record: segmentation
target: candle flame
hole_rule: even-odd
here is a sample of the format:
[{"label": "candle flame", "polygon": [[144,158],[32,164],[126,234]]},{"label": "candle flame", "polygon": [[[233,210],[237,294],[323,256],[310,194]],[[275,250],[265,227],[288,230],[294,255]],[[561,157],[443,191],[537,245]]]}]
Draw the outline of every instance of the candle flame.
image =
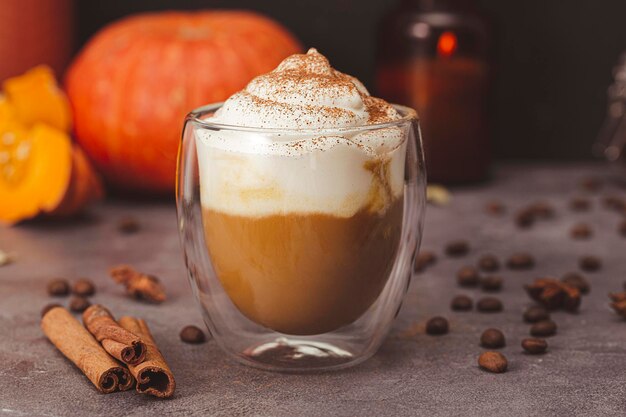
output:
[{"label": "candle flame", "polygon": [[453,32],[447,31],[440,35],[438,42],[437,49],[439,55],[446,57],[453,55],[456,50],[458,45],[458,41],[456,36]]}]

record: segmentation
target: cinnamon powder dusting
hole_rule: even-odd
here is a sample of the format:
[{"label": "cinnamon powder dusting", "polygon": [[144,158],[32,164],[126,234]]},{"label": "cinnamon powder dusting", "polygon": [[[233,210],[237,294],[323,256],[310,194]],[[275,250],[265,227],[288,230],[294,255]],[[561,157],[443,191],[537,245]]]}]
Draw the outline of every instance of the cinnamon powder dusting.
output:
[{"label": "cinnamon powder dusting", "polygon": [[359,80],[332,68],[327,58],[312,48],[305,54],[296,54],[287,58],[274,70],[252,80],[244,90],[229,99],[225,104],[222,113],[234,112],[247,119],[253,114],[255,119],[247,121],[259,127],[280,128],[280,127],[308,129],[359,126],[396,120],[400,117],[393,107],[381,99],[372,97]]}]

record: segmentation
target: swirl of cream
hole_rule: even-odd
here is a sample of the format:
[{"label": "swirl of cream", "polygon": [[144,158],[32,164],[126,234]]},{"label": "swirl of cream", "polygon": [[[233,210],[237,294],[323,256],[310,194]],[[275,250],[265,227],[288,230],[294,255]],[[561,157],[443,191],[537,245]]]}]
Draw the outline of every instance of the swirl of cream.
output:
[{"label": "swirl of cream", "polygon": [[241,91],[231,96],[215,114],[213,121],[236,126],[263,128],[306,129],[321,129],[358,126],[389,121],[400,118],[395,109],[383,100],[370,96],[367,90],[360,81],[331,67],[329,61],[312,47],[306,54],[296,54],[287,58],[272,72],[256,77]]}]

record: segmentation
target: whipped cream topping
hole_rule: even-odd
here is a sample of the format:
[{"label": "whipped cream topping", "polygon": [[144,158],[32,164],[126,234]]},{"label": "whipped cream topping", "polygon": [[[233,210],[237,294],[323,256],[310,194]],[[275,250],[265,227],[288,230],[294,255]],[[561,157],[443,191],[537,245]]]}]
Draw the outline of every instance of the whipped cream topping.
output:
[{"label": "whipped cream topping", "polygon": [[[228,125],[259,128],[259,132],[228,129],[214,130],[196,126],[195,132],[200,174],[201,200],[203,207],[235,215],[256,216],[292,213],[323,213],[347,218],[362,209],[383,213],[393,200],[403,195],[405,154],[410,122],[391,127],[379,127],[336,133],[324,129],[365,126],[395,120],[401,117],[395,109],[383,100],[372,97],[357,79],[333,69],[325,57],[312,48],[307,54],[297,54],[287,58],[273,71],[252,80],[245,89],[231,96],[208,121]],[[262,128],[285,129],[281,132],[263,132]]]},{"label": "whipped cream topping", "polygon": [[316,129],[361,126],[369,124],[391,121],[400,117],[393,107],[383,100],[371,96],[361,82],[355,78],[335,70],[326,58],[312,47],[306,54],[296,54],[286,58],[274,71],[257,77],[250,82],[245,89],[231,96],[214,116],[216,122],[232,125],[261,128]]}]

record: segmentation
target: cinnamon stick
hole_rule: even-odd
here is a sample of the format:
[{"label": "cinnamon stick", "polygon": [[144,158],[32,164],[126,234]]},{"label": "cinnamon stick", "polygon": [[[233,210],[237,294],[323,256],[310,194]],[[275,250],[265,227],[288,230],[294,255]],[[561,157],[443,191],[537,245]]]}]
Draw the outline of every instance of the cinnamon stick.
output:
[{"label": "cinnamon stick", "polygon": [[114,319],[109,311],[101,305],[95,304],[86,309],[83,314],[83,322],[85,326],[94,337],[101,343],[103,347],[109,354],[127,365],[136,365],[140,363],[144,360],[146,353],[146,346],[139,336],[121,327]]},{"label": "cinnamon stick", "polygon": [[163,356],[157,347],[146,323],[144,320],[126,316],[119,319],[119,323],[122,327],[131,332],[140,336],[148,348],[147,349],[145,361],[137,365],[129,365],[130,372],[137,380],[136,390],[140,393],[144,393],[163,398],[171,397],[174,393],[176,385],[173,375]]},{"label": "cinnamon stick", "polygon": [[65,357],[75,364],[102,393],[110,393],[118,390],[123,391],[133,387],[134,379],[127,368],[122,366],[112,358],[82,325],[64,308],[59,306],[51,309],[43,315],[41,322],[41,328],[48,338]]}]

